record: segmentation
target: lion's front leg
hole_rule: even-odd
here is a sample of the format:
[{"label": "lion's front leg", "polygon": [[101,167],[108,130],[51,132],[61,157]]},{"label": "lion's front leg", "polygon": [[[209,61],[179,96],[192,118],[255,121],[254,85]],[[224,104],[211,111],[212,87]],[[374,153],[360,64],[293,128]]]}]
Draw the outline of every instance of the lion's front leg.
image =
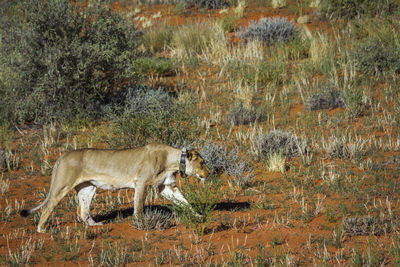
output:
[{"label": "lion's front leg", "polygon": [[202,217],[201,215],[196,212],[184,197],[180,191],[176,186],[175,184],[170,184],[172,185],[164,185],[160,188],[160,192],[162,196],[163,196],[172,202],[177,204],[180,205],[184,205],[188,207],[194,215],[198,217]]},{"label": "lion's front leg", "polygon": [[161,195],[170,201],[178,204],[182,204],[189,205],[188,201],[187,201],[179,190],[176,185],[176,181],[175,174],[177,173],[168,173],[164,174],[163,172],[162,176],[164,176],[157,185],[158,189],[158,190],[161,194]]},{"label": "lion's front leg", "polygon": [[162,190],[160,190],[161,195],[170,201],[175,203],[189,205],[188,201],[186,200],[180,191],[176,186],[175,184],[170,184],[172,185],[164,185],[162,186]]},{"label": "lion's front leg", "polygon": [[134,216],[137,218],[141,216],[143,211],[145,198],[146,196],[146,186],[144,185],[137,185],[136,189],[135,187],[134,204]]},{"label": "lion's front leg", "polygon": [[158,189],[162,196],[169,200],[170,201],[179,205],[183,205],[188,207],[195,215],[201,217],[196,211],[194,211],[192,207],[185,198],[177,187],[176,182],[175,173],[173,174],[167,174],[167,176],[163,179],[160,180],[163,182],[158,185]]}]

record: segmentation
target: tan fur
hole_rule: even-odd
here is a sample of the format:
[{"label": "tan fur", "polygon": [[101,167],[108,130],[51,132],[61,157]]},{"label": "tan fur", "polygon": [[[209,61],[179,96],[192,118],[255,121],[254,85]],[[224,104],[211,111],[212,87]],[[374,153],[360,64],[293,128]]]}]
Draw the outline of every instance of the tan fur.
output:
[{"label": "tan fur", "polygon": [[[86,149],[72,151],[60,157],[53,168],[51,184],[47,198],[42,204],[35,208],[22,211],[21,215],[26,216],[44,206],[38,226],[38,232],[44,232],[43,227],[53,209],[66,194],[75,188],[78,194],[79,204],[77,213],[82,220],[90,225],[98,224],[90,217],[90,204],[97,188],[112,190],[127,188],[135,188],[134,203],[134,213],[136,217],[142,213],[146,191],[149,186],[157,187],[162,195],[173,201],[176,200],[188,204],[176,187],[175,176],[179,169],[179,162],[182,151],[166,145],[153,143],[143,147],[121,150],[108,150]],[[209,175],[209,171],[197,150],[191,150],[186,153],[186,174],[205,178]]]}]

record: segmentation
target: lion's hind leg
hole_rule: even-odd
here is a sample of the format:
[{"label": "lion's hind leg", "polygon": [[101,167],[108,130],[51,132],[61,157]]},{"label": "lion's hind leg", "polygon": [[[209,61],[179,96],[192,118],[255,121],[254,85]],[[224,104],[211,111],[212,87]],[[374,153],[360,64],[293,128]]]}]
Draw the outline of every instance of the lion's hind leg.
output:
[{"label": "lion's hind leg", "polygon": [[43,227],[51,213],[64,196],[68,194],[75,186],[75,183],[80,173],[80,168],[77,168],[72,165],[68,158],[69,155],[74,155],[71,153],[59,158],[53,170],[51,183],[47,199],[48,199],[47,203],[44,205],[38,225],[37,232],[44,232]]},{"label": "lion's hind leg", "polygon": [[102,225],[102,223],[96,223],[93,219],[90,214],[90,208],[91,202],[96,191],[96,187],[93,185],[89,183],[84,183],[76,187],[76,189],[78,193],[78,198],[79,202],[77,211],[78,215],[81,219],[84,222],[91,226],[96,225]]},{"label": "lion's hind leg", "polygon": [[45,232],[43,228],[43,227],[51,213],[59,202],[72,188],[73,187],[66,186],[59,190],[54,190],[50,192],[49,191],[50,196],[49,200],[44,207],[42,211],[37,230],[40,233]]}]

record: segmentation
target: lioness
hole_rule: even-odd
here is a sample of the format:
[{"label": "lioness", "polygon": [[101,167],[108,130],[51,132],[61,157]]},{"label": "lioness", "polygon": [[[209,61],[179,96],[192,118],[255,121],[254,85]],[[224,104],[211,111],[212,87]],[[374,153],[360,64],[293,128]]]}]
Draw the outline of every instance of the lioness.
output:
[{"label": "lioness", "polygon": [[44,206],[37,229],[38,232],[44,232],[43,227],[50,214],[62,198],[74,188],[77,192],[79,201],[77,212],[79,217],[89,225],[98,225],[90,215],[90,204],[97,188],[112,190],[127,188],[135,188],[134,203],[134,216],[142,214],[147,186],[153,186],[168,200],[186,204],[188,203],[176,186],[175,174],[180,170],[188,175],[194,175],[203,180],[210,174],[204,160],[199,154],[198,150],[182,150],[161,144],[154,143],[141,147],[122,150],[109,150],[87,149],[72,151],[60,157],[55,164],[52,173],[51,185],[46,199],[37,207],[27,210],[23,210],[19,213],[25,217]]}]

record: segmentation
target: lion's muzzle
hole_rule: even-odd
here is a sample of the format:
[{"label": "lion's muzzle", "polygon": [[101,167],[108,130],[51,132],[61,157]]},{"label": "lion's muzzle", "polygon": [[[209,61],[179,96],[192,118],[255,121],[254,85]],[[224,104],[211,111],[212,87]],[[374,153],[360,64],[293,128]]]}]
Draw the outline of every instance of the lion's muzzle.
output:
[{"label": "lion's muzzle", "polygon": [[200,179],[205,179],[209,176],[210,172],[208,169],[209,168],[205,169],[200,171],[199,172],[198,174]]}]

